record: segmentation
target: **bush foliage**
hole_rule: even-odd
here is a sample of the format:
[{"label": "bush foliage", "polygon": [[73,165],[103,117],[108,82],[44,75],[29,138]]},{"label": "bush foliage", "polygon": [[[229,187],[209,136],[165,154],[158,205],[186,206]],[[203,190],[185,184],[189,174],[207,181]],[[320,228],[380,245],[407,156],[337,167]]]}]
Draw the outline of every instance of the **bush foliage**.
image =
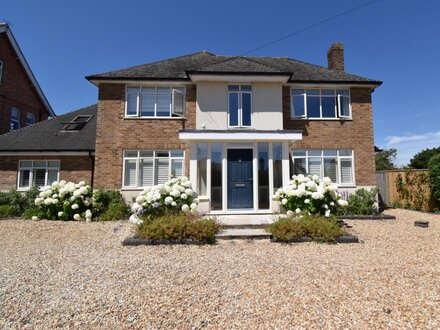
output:
[{"label": "bush foliage", "polygon": [[378,190],[377,188],[373,188],[369,190],[362,188],[357,190],[354,194],[351,194],[348,198],[348,204],[346,208],[342,209],[341,214],[346,215],[374,215],[379,213],[379,209],[377,201],[377,196]]},{"label": "bush foliage", "polygon": [[431,191],[434,198],[439,202],[440,202],[440,154],[433,156],[430,160],[428,164],[429,172],[429,178]]},{"label": "bush foliage", "polygon": [[[25,192],[19,192],[14,189],[8,192],[0,192],[0,207],[3,206],[3,211],[3,215],[0,215],[0,217],[10,217],[21,216],[26,210],[34,208],[34,201],[37,196],[39,192],[38,188],[34,188],[30,190]],[[4,207],[5,206],[9,206],[8,208]],[[6,214],[6,209],[8,211]]]}]

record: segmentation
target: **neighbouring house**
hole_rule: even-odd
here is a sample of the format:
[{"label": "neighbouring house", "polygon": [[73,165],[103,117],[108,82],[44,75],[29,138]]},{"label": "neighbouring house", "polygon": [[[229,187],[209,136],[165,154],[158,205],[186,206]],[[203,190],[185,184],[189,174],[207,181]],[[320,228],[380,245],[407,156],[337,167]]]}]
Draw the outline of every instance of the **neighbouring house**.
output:
[{"label": "neighbouring house", "polygon": [[[130,199],[145,187],[163,183],[173,176],[188,175],[200,197],[201,212],[224,213],[274,212],[279,207],[274,198],[275,190],[287,184],[292,174],[308,173],[329,177],[348,193],[358,188],[376,186],[371,94],[382,82],[345,72],[343,46],[335,43],[328,51],[328,68],[287,58],[265,57],[219,56],[205,51],[152,63],[85,77],[99,88],[98,104],[0,137],[0,172],[4,173],[0,182],[0,189],[19,188],[48,184],[54,179],[83,179],[93,183],[94,188],[117,189]],[[75,121],[80,123],[76,129],[67,129],[68,125],[75,125]],[[57,165],[57,175],[49,173]],[[23,143],[13,145],[20,136]]]},{"label": "neighbouring house", "polygon": [[55,113],[52,109],[39,85],[7,23],[0,22],[0,135],[26,126],[30,126],[38,122],[46,120],[49,117],[55,117]]}]

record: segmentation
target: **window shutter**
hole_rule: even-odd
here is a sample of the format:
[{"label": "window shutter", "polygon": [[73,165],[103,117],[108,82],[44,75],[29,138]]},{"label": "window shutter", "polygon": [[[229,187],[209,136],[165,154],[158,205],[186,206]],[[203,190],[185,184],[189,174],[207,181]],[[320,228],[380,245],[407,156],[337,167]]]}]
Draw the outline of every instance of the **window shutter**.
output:
[{"label": "window shutter", "polygon": [[169,160],[167,159],[156,159],[156,184],[162,184],[168,181],[169,177]]},{"label": "window shutter", "polygon": [[136,160],[126,160],[125,163],[124,183],[124,186],[132,186],[132,187],[136,186]]},{"label": "window shutter", "polygon": [[310,158],[309,161],[309,174],[312,175],[316,175],[320,177],[321,177],[321,159],[319,158]]},{"label": "window shutter", "polygon": [[333,182],[337,182],[337,169],[336,164],[337,166],[337,160],[334,158],[324,158],[324,176],[329,177],[332,181]]},{"label": "window shutter", "polygon": [[153,174],[154,176],[153,169],[153,160],[149,159],[145,159],[140,161],[140,185],[143,187],[153,186],[154,184],[154,180]]},{"label": "window shutter", "polygon": [[184,115],[184,104],[185,106],[184,97],[184,93],[178,90],[174,89],[172,91],[172,114],[177,115],[175,116],[183,117]]},{"label": "window shutter", "polygon": [[46,185],[45,182],[46,173],[45,169],[37,169],[35,170],[34,171],[34,185],[38,187],[42,187]]},{"label": "window shutter", "polygon": [[341,183],[352,183],[353,181],[352,161],[349,159],[342,159],[341,162]]}]

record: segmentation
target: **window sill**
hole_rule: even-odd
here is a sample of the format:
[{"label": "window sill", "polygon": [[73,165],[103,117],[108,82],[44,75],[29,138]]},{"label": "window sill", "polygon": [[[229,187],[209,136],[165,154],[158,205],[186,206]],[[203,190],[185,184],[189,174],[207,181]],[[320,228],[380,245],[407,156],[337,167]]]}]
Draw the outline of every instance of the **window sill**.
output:
[{"label": "window sill", "polygon": [[338,121],[342,122],[349,121],[353,121],[353,119],[351,118],[306,118],[290,117],[290,120],[297,121]]},{"label": "window sill", "polygon": [[125,116],[124,119],[133,120],[185,120],[188,118],[186,117],[129,117]]}]

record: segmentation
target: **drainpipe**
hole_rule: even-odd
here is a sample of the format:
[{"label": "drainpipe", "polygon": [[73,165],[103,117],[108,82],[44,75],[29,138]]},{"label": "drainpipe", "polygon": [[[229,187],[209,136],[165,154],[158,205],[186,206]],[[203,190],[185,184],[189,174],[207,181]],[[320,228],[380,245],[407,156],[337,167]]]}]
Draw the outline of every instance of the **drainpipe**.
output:
[{"label": "drainpipe", "polygon": [[90,158],[92,163],[92,167],[91,180],[90,185],[92,188],[93,190],[94,181],[95,159],[92,155],[92,151],[89,151],[89,158]]}]

